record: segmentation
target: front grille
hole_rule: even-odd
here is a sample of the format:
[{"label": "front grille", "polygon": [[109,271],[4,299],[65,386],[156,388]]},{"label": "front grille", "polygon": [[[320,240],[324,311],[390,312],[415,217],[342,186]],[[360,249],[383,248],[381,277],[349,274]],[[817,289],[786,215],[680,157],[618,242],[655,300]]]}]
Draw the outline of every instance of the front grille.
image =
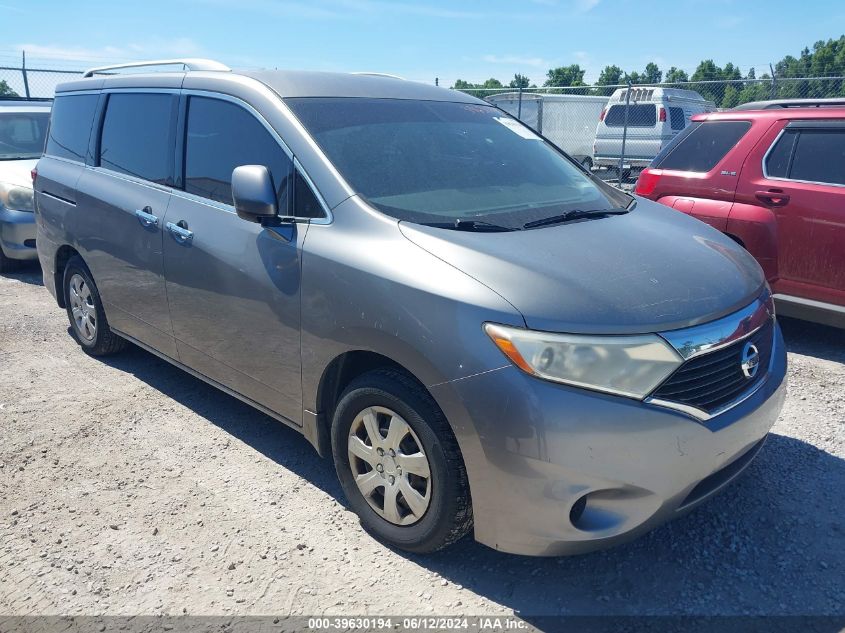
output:
[{"label": "front grille", "polygon": [[[773,320],[769,319],[763,327],[750,336],[721,349],[695,357],[682,364],[660,387],[651,394],[652,398],[684,404],[711,413],[730,403],[764,379],[767,373],[772,352],[774,328]],[[743,350],[749,341],[755,345],[759,353],[759,368],[752,378],[747,378],[741,367]]]}]

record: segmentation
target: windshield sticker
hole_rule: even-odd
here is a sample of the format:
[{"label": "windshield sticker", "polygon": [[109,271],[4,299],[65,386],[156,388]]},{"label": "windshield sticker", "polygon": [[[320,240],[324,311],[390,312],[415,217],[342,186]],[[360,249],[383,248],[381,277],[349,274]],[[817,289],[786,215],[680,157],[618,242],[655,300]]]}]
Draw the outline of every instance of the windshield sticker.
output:
[{"label": "windshield sticker", "polygon": [[521,137],[530,140],[543,140],[527,127],[523,125],[516,120],[506,117],[494,117],[495,120]]}]

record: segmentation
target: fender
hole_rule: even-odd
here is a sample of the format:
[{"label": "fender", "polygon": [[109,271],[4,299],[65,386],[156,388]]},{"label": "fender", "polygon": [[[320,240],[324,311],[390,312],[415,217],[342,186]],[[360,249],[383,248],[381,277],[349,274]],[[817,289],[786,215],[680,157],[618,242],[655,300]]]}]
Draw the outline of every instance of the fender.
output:
[{"label": "fender", "polygon": [[755,258],[761,266],[769,283],[774,282],[778,277],[777,243],[778,239],[777,221],[774,214],[771,210],[755,205],[736,202],[732,207],[725,232],[738,239],[741,243]]},{"label": "fender", "polygon": [[732,202],[728,200],[722,200],[685,196],[670,195],[661,197],[658,202],[682,212],[688,214],[722,232],[727,232],[728,219],[731,209]]}]

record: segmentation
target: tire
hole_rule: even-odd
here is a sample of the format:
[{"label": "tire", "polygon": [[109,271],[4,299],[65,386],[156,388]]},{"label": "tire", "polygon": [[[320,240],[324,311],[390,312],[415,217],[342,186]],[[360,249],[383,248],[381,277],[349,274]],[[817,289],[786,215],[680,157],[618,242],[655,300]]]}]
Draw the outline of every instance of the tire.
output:
[{"label": "tire", "polygon": [[[391,546],[414,553],[430,553],[446,547],[466,535],[472,526],[472,509],[466,470],[454,435],[439,407],[418,383],[405,374],[394,370],[375,370],[358,377],[344,391],[334,412],[331,433],[333,458],[338,477],[352,510],[359,516],[362,526],[372,535]],[[396,446],[389,431],[396,424],[398,438],[403,431],[402,422],[408,426],[394,458],[389,455],[389,446]],[[356,480],[374,482],[371,493],[366,497]],[[366,461],[350,452],[355,440],[363,438],[357,450],[368,456]],[[391,512],[388,497],[395,499],[396,512]],[[425,478],[420,452],[430,474]],[[380,437],[373,442],[369,432],[378,432]],[[386,452],[379,457],[376,452],[381,446]],[[366,423],[366,411],[374,415]],[[428,501],[423,511],[420,499]]]},{"label": "tire", "polygon": [[21,265],[21,261],[17,260],[7,257],[0,248],[0,273],[4,273],[11,272],[18,270]]},{"label": "tire", "polygon": [[[125,349],[129,343],[112,332],[109,326],[99,294],[90,272],[81,258],[75,255],[67,263],[63,277],[63,290],[66,308],[72,334],[83,350],[91,356],[105,356],[117,353]],[[76,309],[82,312],[75,315]]]}]

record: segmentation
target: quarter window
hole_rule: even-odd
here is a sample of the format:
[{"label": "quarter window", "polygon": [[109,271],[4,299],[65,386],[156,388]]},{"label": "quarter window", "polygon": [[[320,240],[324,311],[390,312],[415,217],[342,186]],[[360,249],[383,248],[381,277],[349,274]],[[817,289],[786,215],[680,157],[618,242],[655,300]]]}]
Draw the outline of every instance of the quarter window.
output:
[{"label": "quarter window", "polygon": [[804,181],[845,185],[845,130],[824,130],[820,129],[810,130],[805,129],[801,131],[796,143],[789,175],[790,179]]},{"label": "quarter window", "polygon": [[109,95],[100,142],[99,165],[108,169],[161,184],[169,184],[172,172],[174,143],[173,136],[177,98],[170,94],[158,94],[117,93]]},{"label": "quarter window", "polygon": [[686,122],[684,111],[682,107],[669,107],[670,124],[671,130],[680,130],[684,129]]},{"label": "quarter window", "polygon": [[304,218],[321,218],[325,216],[323,209],[311,187],[297,169],[295,176],[294,199],[294,216]]},{"label": "quarter window", "polygon": [[747,121],[709,121],[688,127],[689,132],[678,134],[673,140],[653,161],[652,166],[656,168],[695,172],[707,172],[714,168],[739,141],[751,127],[751,123]]},{"label": "quarter window", "polygon": [[233,169],[243,165],[264,165],[271,174],[278,198],[280,213],[284,214],[287,208],[287,191],[292,162],[280,145],[260,122],[245,109],[231,102],[206,97],[191,97],[189,101],[185,150],[184,191],[232,206],[231,180]]},{"label": "quarter window", "polygon": [[60,96],[55,99],[52,109],[48,136],[45,153],[51,156],[70,159],[84,162],[87,155],[90,135],[94,114],[97,107],[98,95],[87,94],[85,95],[76,95]]}]

